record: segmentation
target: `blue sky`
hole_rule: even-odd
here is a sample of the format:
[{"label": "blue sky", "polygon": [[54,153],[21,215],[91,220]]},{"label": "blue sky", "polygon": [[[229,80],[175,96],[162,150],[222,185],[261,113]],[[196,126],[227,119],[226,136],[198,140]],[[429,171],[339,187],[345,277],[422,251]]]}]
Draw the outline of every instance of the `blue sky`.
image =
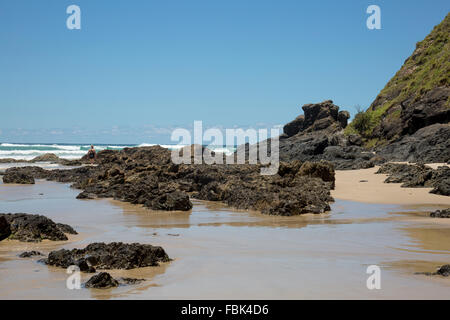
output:
[{"label": "blue sky", "polygon": [[[394,0],[380,1],[221,0],[157,1],[44,0],[38,1],[0,0],[0,142],[65,142],[130,143],[155,142],[168,143],[171,128],[178,126],[189,127],[196,120],[203,120],[205,125],[226,127],[269,126],[286,123],[299,115],[303,104],[331,99],[338,105],[354,113],[354,105],[367,107],[414,49],[415,43],[423,39],[449,12],[450,2],[445,0],[421,1]],[[81,9],[81,30],[67,30],[66,25],[66,7],[76,3]],[[382,30],[366,29],[366,8],[372,4],[380,5]]]}]

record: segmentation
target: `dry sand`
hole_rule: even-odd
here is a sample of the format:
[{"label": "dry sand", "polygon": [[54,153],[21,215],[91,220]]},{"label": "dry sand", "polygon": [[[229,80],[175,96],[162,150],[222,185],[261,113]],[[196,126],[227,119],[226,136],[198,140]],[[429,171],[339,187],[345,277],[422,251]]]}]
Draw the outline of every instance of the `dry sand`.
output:
[{"label": "dry sand", "polygon": [[336,171],[336,189],[331,191],[332,195],[335,199],[348,200],[367,203],[389,204],[408,205],[446,205],[450,206],[450,197],[428,193],[433,188],[402,188],[400,183],[383,183],[387,176],[386,174],[375,174],[379,167],[376,167],[367,169]]}]

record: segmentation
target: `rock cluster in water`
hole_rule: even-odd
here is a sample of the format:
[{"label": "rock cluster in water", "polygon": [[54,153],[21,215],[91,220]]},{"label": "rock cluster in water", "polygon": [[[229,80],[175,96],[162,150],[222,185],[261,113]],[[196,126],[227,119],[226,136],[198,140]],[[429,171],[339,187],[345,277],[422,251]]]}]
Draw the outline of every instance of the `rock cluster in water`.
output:
[{"label": "rock cluster in water", "polygon": [[120,283],[110,275],[110,274],[106,272],[102,272],[93,276],[85,283],[85,287],[88,288],[99,288],[104,289],[108,288],[117,287]]},{"label": "rock cluster in water", "polygon": [[83,249],[71,249],[73,250],[62,249],[50,252],[47,259],[40,260],[48,265],[66,268],[72,265],[76,265],[84,272],[94,272],[98,269],[130,269],[151,266],[157,266],[161,262],[166,262],[171,261],[162,247],[136,243],[128,244],[120,242],[106,243],[92,243]]},{"label": "rock cluster in water", "polygon": [[330,209],[329,202],[333,201],[329,191],[334,187],[334,166],[327,161],[315,162],[301,161],[281,162],[277,174],[270,176],[264,176],[260,174],[261,165],[241,164],[208,165],[204,164],[174,164],[171,160],[171,151],[159,146],[137,148],[126,148],[120,151],[105,150],[98,153],[98,166],[88,166],[67,170],[46,170],[36,167],[11,168],[11,173],[15,170],[28,173],[36,177],[61,182],[72,182],[74,187],[84,190],[77,197],[81,199],[103,198],[109,197],[119,200],[142,205],[155,210],[189,210],[193,207],[189,197],[203,200],[220,201],[236,208],[257,210],[263,213],[277,215],[293,215],[307,213],[321,213]]},{"label": "rock cluster in water", "polygon": [[45,239],[55,241],[68,240],[68,239],[65,233],[72,234],[78,234],[71,226],[54,222],[50,219],[42,215],[21,213],[7,213],[9,214],[0,213],[0,240],[7,238],[27,242],[38,242]]},{"label": "rock cluster in water", "polygon": [[144,279],[128,278],[124,278],[114,279],[109,273],[105,272],[100,272],[89,279],[85,284],[85,288],[92,288],[103,289],[112,288],[116,287],[120,285],[132,285],[137,284],[146,280]]},{"label": "rock cluster in water", "polygon": [[19,255],[20,258],[29,258],[33,256],[40,256],[44,255],[40,252],[33,250],[32,251],[28,251],[24,252]]}]

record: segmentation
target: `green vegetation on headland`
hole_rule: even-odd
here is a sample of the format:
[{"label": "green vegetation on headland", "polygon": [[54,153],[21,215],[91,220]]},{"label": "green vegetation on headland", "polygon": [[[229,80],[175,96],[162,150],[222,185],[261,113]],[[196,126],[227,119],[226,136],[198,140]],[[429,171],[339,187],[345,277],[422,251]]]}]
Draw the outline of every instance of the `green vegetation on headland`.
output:
[{"label": "green vegetation on headland", "polygon": [[[385,137],[380,134],[380,127],[383,122],[389,124],[400,123],[400,119],[402,115],[402,109],[408,108],[423,99],[425,95],[432,90],[441,87],[449,87],[450,79],[450,46],[449,42],[450,32],[450,14],[447,14],[443,21],[433,29],[431,33],[422,41],[417,43],[416,48],[412,55],[407,59],[402,67],[386,85],[376,98],[366,112],[358,112],[345,131],[346,134],[350,134],[359,133],[365,140],[366,147],[370,144],[374,145],[374,139],[376,139],[376,145],[382,144],[391,139],[397,137],[401,133],[397,132],[395,137]],[[447,98],[445,105],[447,109],[450,109],[450,98]]]}]

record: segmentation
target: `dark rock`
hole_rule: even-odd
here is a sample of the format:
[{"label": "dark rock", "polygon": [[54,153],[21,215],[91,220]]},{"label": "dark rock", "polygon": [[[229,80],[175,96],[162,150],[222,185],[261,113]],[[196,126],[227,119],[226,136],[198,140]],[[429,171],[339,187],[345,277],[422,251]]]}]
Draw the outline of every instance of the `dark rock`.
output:
[{"label": "dark rock", "polygon": [[71,250],[63,249],[50,252],[47,259],[43,262],[47,263],[45,264],[66,268],[72,265],[78,265],[83,267],[83,271],[90,270],[85,266],[101,269],[130,269],[149,266],[156,266],[161,262],[166,262],[170,259],[161,247],[144,244],[132,243],[134,244],[127,244],[119,242],[114,242],[109,244],[101,243],[95,243],[89,244],[85,249],[75,249]]},{"label": "dark rock", "polygon": [[348,120],[350,117],[350,113],[347,111],[340,111],[338,114],[338,118],[337,120],[339,121],[340,125],[342,128],[346,128]]},{"label": "dark rock", "polygon": [[192,204],[189,199],[189,197],[185,192],[175,191],[170,193],[161,195],[152,201],[150,207],[155,210],[165,210],[169,211],[178,210],[184,211],[192,209]]},{"label": "dark rock", "polygon": [[65,233],[74,235],[78,234],[70,225],[59,223],[56,224],[59,229],[60,230]]},{"label": "dark rock", "polygon": [[[331,162],[337,170],[348,169],[356,169],[373,167],[376,163],[370,159],[375,155],[360,147],[363,143],[362,138],[358,135],[353,135],[345,136],[343,130],[347,125],[350,114],[346,111],[339,111],[339,107],[333,104],[332,100],[328,100],[321,103],[313,104],[308,104],[303,106],[304,115],[299,116],[284,127],[284,134],[280,137],[279,146],[279,160],[288,162],[293,160],[308,161],[315,161],[326,160]],[[379,162],[383,162],[384,158],[380,157],[376,159]]]},{"label": "dark rock", "polygon": [[450,276],[450,264],[448,264],[443,266],[442,266],[438,269],[436,273],[439,275],[447,277],[448,276]]},{"label": "dark rock", "polygon": [[351,134],[347,136],[348,142],[351,145],[361,146],[363,144],[362,137],[360,135],[356,134]]},{"label": "dark rock", "polygon": [[35,181],[32,175],[26,173],[19,170],[17,170],[22,168],[10,168],[5,171],[5,173],[3,177],[3,183],[8,184],[35,184]]},{"label": "dark rock", "polygon": [[52,153],[48,153],[41,155],[34,158],[29,162],[48,162],[59,163],[61,160],[58,156]]},{"label": "dark rock", "polygon": [[431,213],[430,212],[430,217],[439,218],[450,218],[450,208],[442,210],[437,210]]},{"label": "dark rock", "polygon": [[25,167],[15,167],[7,169],[3,177],[3,182],[6,183],[32,184],[34,184],[36,179],[43,179],[47,177],[49,171],[37,166],[27,166]]},{"label": "dark rock", "polygon": [[78,199],[95,199],[99,197],[94,193],[91,193],[84,191],[77,195],[79,196],[75,197]]},{"label": "dark rock", "polygon": [[[11,234],[9,238],[26,242],[37,242],[46,239],[55,241],[68,239],[64,232],[60,229],[56,223],[46,217],[41,215],[20,213],[13,214],[9,213],[10,214],[0,214],[0,217],[4,217],[10,226]],[[63,229],[66,231],[68,226],[67,226]]]},{"label": "dark rock", "polygon": [[402,183],[401,187],[422,187],[435,188],[429,192],[447,196],[450,196],[450,190],[449,186],[450,182],[450,168],[445,166],[438,167],[436,170],[422,164],[409,164],[387,163],[382,165],[376,173],[388,174],[388,177],[385,181],[385,183]]},{"label": "dark rock", "polygon": [[139,279],[135,278],[121,277],[123,278],[119,278],[119,283],[129,285],[133,285],[138,284],[144,281],[146,281],[146,279]]},{"label": "dark rock", "polygon": [[88,273],[95,273],[96,271],[95,267],[93,267],[91,263],[92,260],[93,259],[89,260],[85,258],[81,258],[77,260],[76,260],[74,264],[75,265],[79,267],[80,271]]},{"label": "dark rock", "polygon": [[5,217],[4,217],[0,215],[0,241],[9,237],[11,233],[10,225]]},{"label": "dark rock", "polygon": [[27,251],[22,253],[18,256],[21,258],[28,258],[34,256],[42,256],[43,254],[37,251]]},{"label": "dark rock", "polygon": [[303,130],[303,127],[305,119],[303,115],[300,115],[294,120],[287,124],[283,127],[283,132],[289,137],[293,136],[294,135]]},{"label": "dark rock", "polygon": [[329,162],[324,161],[316,162],[311,162],[307,161],[302,164],[297,174],[301,176],[306,176],[319,178],[324,181],[331,183],[331,188],[334,189],[335,177],[335,173],[333,164]]},{"label": "dark rock", "polygon": [[390,161],[403,161],[414,162],[437,163],[445,163],[450,160],[450,124],[434,124],[420,129],[413,134],[404,136],[397,140],[385,146],[377,147],[377,154],[385,158]]},{"label": "dark rock", "polygon": [[[136,204],[140,204],[155,210],[189,210],[193,207],[189,197],[203,200],[220,201],[236,208],[257,210],[266,214],[276,214],[291,215],[312,212],[323,212],[329,210],[329,202],[333,201],[329,191],[334,185],[334,169],[329,165],[318,165],[308,164],[309,168],[307,173],[306,167],[297,175],[303,162],[293,167],[288,164],[280,163],[280,168],[291,166],[290,173],[276,174],[272,176],[261,176],[261,165],[241,164],[208,165],[204,164],[174,164],[171,160],[171,151],[159,146],[137,148],[126,148],[120,151],[99,152],[98,166],[77,168],[68,170],[53,170],[45,171],[46,179],[61,182],[72,182],[74,188],[84,189],[77,198],[111,198]],[[311,145],[311,155],[319,160],[321,151],[329,143],[326,135],[316,144]],[[326,116],[338,116],[335,108],[329,105]],[[371,156],[365,156],[368,162]],[[339,126],[337,119],[335,125]]]},{"label": "dark rock", "polygon": [[109,288],[116,287],[119,285],[118,281],[113,278],[109,273],[105,272],[100,273],[93,276],[85,283],[85,287],[88,288],[95,288],[104,289]]}]

